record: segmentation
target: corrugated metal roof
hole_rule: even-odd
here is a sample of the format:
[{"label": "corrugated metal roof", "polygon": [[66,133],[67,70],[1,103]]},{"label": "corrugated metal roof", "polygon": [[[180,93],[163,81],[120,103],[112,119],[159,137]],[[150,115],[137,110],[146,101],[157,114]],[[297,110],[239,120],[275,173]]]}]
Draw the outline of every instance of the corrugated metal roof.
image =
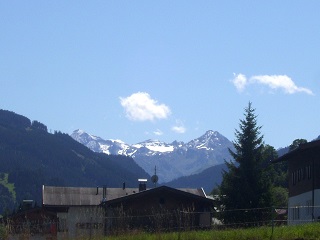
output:
[{"label": "corrugated metal roof", "polygon": [[[96,188],[80,187],[63,187],[47,186],[43,186],[42,194],[43,200],[43,205],[48,206],[87,206],[98,205],[102,202],[103,196],[103,187]],[[134,194],[139,192],[139,188],[124,188],[126,189],[118,188],[106,188],[106,199],[107,201],[123,197],[129,195]],[[186,192],[197,195],[197,196],[206,197],[203,189],[195,189],[183,188],[177,190]]]},{"label": "corrugated metal roof", "polygon": [[[42,194],[43,200],[43,205],[62,206],[68,206],[87,205],[87,206],[100,204],[103,198],[103,188],[99,187],[99,188],[72,187],[61,187],[47,186],[43,186],[43,190]],[[138,188],[125,188],[124,190],[121,188],[106,188],[106,199],[110,200],[121,197],[138,192]]]}]

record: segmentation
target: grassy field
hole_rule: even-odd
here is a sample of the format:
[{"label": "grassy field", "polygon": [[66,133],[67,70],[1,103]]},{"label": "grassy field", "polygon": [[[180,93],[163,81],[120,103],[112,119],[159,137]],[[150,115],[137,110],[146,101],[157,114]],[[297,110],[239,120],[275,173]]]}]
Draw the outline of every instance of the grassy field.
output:
[{"label": "grassy field", "polygon": [[[320,240],[320,223],[312,223],[308,224],[293,226],[287,226],[275,227],[272,232],[272,227],[264,227],[245,229],[212,230],[202,231],[175,232],[171,233],[147,233],[136,231],[129,234],[125,234],[116,236],[110,236],[102,238],[95,238],[93,235],[90,239],[99,240]],[[8,235],[4,226],[0,224],[0,239],[7,239]],[[80,239],[88,239],[90,238],[77,238]]]},{"label": "grassy field", "polygon": [[315,240],[320,239],[320,223],[314,223],[310,224],[307,224],[295,226],[289,226],[275,227],[273,231],[271,227],[265,227],[245,229],[214,230],[202,231],[198,231],[175,233],[153,233],[155,234],[139,233],[139,232],[128,235],[115,236],[106,238],[106,239],[111,240],[268,240],[272,239],[277,240]]}]

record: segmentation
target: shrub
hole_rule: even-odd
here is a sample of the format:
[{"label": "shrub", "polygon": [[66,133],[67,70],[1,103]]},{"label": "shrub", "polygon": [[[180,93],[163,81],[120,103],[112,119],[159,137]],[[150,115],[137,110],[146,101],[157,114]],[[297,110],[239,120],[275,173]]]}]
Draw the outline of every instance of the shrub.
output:
[{"label": "shrub", "polygon": [[6,226],[2,224],[0,224],[0,240],[4,240],[8,238],[8,234]]}]

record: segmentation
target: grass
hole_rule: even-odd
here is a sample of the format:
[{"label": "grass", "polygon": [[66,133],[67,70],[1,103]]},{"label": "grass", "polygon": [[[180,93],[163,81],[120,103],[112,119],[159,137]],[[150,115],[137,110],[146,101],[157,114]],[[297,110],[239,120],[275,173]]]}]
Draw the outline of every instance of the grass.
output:
[{"label": "grass", "polygon": [[7,188],[10,193],[11,193],[14,200],[15,202],[16,198],[16,193],[14,189],[14,185],[13,183],[9,183],[8,180],[8,173],[3,173],[5,174],[1,174],[0,179],[0,184]]},{"label": "grass", "polygon": [[293,226],[287,226],[275,227],[272,234],[272,227],[264,227],[245,229],[212,230],[202,231],[181,232],[181,233],[176,232],[172,233],[154,233],[154,234],[139,232],[133,233],[126,235],[127,234],[116,236],[110,236],[105,239],[112,240],[320,240],[320,223],[312,223],[308,224]]},{"label": "grass", "polygon": [[0,224],[0,239],[2,240],[3,239],[7,239],[8,238],[8,234],[7,229],[4,225]]},{"label": "grass", "polygon": [[[93,235],[90,239],[101,240],[171,240],[320,240],[320,223],[311,223],[303,225],[275,227],[272,234],[272,227],[265,227],[242,229],[211,230],[201,231],[171,232],[173,233],[148,233],[137,231],[126,234],[116,236],[100,237],[95,238]],[[7,239],[6,227],[0,224],[0,239]],[[84,237],[83,239],[89,239]]]}]

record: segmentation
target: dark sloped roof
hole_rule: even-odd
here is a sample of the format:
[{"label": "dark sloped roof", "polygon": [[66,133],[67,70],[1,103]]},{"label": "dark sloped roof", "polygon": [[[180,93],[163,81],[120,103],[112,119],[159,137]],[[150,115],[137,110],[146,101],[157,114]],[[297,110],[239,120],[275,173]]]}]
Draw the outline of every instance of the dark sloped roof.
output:
[{"label": "dark sloped roof", "polygon": [[178,194],[187,198],[198,199],[196,200],[212,203],[214,200],[210,198],[207,198],[205,193],[202,188],[198,189],[177,189],[166,186],[161,186],[159,187],[150,189],[134,194],[125,196],[118,198],[112,199],[106,202],[105,204],[110,204],[117,203],[131,199],[139,198],[142,197],[149,196],[154,193],[164,191],[173,193]]},{"label": "dark sloped roof", "polygon": [[[98,205],[102,202],[103,196],[103,188],[73,187],[63,187],[47,186],[43,186],[42,193],[42,202],[44,206],[91,206]],[[134,194],[138,194],[140,189],[136,188],[124,188],[126,189],[118,188],[106,188],[106,200],[109,201],[127,196]],[[164,186],[158,188],[164,188],[172,189],[175,191],[181,191],[186,194],[191,194],[200,197],[206,197],[206,196],[202,188],[198,189],[191,189],[187,188],[181,189],[175,189]],[[151,191],[153,189],[147,190],[142,192]]]},{"label": "dark sloped roof", "polygon": [[293,156],[297,154],[300,154],[311,149],[320,148],[320,140],[316,140],[316,141],[309,142],[304,144],[302,144],[297,148],[278,158],[273,161],[274,163],[284,161],[288,161]]},{"label": "dark sloped roof", "polygon": [[[203,188],[192,189],[190,188],[178,188],[175,190],[178,190],[189,193],[203,197],[207,197],[205,193]],[[174,189],[173,187],[172,189]]]}]

